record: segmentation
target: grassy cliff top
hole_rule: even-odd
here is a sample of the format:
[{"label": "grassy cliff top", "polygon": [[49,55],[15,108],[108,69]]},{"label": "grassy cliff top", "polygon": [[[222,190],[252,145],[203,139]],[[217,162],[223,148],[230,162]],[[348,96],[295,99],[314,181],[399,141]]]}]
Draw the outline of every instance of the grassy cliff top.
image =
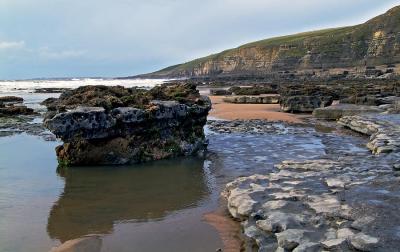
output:
[{"label": "grassy cliff top", "polygon": [[172,66],[166,68],[149,75],[166,75],[180,72],[189,71],[205,62],[222,60],[224,57],[236,55],[239,51],[254,48],[262,50],[268,50],[274,48],[278,48],[281,46],[297,46],[300,50],[300,56],[307,51],[303,44],[307,43],[313,43],[323,51],[330,50],[335,51],[341,43],[348,41],[352,42],[357,41],[364,41],[373,38],[375,35],[376,31],[383,30],[387,33],[394,33],[400,31],[400,6],[396,6],[387,12],[368,21],[362,24],[352,26],[320,30],[300,33],[296,34],[271,38],[245,44],[236,48],[226,50],[222,52],[214,54],[201,58],[196,59],[185,63]]}]

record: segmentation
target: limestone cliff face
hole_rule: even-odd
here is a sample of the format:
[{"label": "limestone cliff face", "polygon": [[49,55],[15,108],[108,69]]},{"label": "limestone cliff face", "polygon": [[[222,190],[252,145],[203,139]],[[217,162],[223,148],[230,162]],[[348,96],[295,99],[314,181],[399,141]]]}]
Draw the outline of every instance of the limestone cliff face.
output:
[{"label": "limestone cliff face", "polygon": [[186,77],[232,75],[262,75],[287,71],[300,71],[304,70],[361,67],[400,63],[400,5],[379,16],[363,24],[349,27],[323,30],[269,39],[248,44],[203,58],[179,65],[173,66],[145,76],[150,77]]}]

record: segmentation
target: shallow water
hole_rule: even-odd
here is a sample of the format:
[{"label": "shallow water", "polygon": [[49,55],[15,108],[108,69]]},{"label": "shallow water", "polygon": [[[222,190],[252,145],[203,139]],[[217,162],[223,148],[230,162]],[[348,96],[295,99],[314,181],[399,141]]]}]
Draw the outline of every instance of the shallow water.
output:
[{"label": "shallow water", "polygon": [[202,215],[209,210],[213,203],[211,179],[206,171],[207,165],[203,159],[193,158],[169,160],[128,167],[92,167],[58,170],[54,150],[56,143],[46,142],[37,137],[22,135],[0,138],[0,251],[47,251],[54,245],[89,234],[104,234],[103,250],[128,251],[133,247],[138,251],[155,251],[161,248],[165,251],[175,251],[190,250],[195,251],[214,250],[221,246],[218,236],[214,230],[202,220]]},{"label": "shallow water", "polygon": [[101,85],[112,86],[121,85],[127,87],[153,87],[157,85],[166,81],[166,79],[118,79],[84,78],[78,78],[74,79],[54,79],[32,80],[5,81],[0,81],[0,93],[18,93],[25,92],[32,93],[35,89],[40,88],[77,88],[81,86],[88,85]]},{"label": "shallow water", "polygon": [[81,167],[57,170],[57,164],[54,148],[58,143],[45,141],[39,137],[22,134],[0,138],[0,251],[46,251],[62,242],[89,234],[101,234],[103,251],[164,251],[212,251],[223,246],[216,231],[203,220],[203,215],[218,208],[218,195],[225,184],[237,177],[257,173],[267,173],[273,170],[273,165],[287,159],[308,159],[359,152],[368,153],[364,146],[366,140],[359,137],[318,133],[308,127],[303,134],[218,134],[209,132],[210,145],[206,159],[200,158],[185,158],[155,162],[140,165],[120,167]]},{"label": "shallow water", "polygon": [[[369,152],[365,147],[366,139],[361,137],[334,134],[330,131],[322,131],[307,127],[287,129],[283,124],[277,124],[280,133],[256,134],[239,133],[225,134],[214,133],[206,128],[206,132],[210,141],[209,150],[205,158],[185,158],[155,162],[139,165],[119,167],[81,167],[66,169],[57,169],[57,162],[54,149],[58,142],[49,142],[40,137],[22,134],[0,137],[0,251],[45,251],[67,240],[81,237],[88,234],[100,234],[102,238],[102,251],[213,251],[223,246],[216,230],[204,221],[204,214],[216,210],[219,206],[219,195],[224,185],[237,177],[258,173],[265,174],[274,170],[274,164],[289,159],[309,159],[340,156],[359,153],[366,156]],[[40,101],[59,94],[32,94],[27,91],[14,90],[19,94],[24,96],[28,105],[37,108]]]}]

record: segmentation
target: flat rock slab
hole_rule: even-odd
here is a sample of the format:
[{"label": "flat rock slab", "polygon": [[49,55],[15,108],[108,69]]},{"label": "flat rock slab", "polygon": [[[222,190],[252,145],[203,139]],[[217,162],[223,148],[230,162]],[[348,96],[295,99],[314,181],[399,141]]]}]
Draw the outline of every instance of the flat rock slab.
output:
[{"label": "flat rock slab", "polygon": [[322,108],[318,108],[313,111],[313,116],[319,119],[332,120],[336,120],[344,116],[349,116],[362,114],[367,113],[380,113],[385,111],[376,106],[354,105],[356,104],[336,104],[338,105],[333,105],[328,107]]}]

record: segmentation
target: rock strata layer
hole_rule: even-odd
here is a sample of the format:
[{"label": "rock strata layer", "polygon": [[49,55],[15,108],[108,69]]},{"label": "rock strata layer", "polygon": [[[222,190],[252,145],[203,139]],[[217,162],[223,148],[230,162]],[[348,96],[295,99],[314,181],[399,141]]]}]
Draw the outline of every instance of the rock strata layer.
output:
[{"label": "rock strata layer", "polygon": [[120,164],[135,163],[172,157],[182,155],[190,155],[205,149],[206,143],[203,127],[206,123],[208,112],[211,108],[211,101],[206,97],[200,96],[194,85],[168,85],[154,88],[148,91],[119,87],[89,86],[66,92],[61,95],[60,99],[50,102],[48,106],[51,111],[44,125],[57,136],[63,140],[64,144],[56,148],[57,156],[61,164],[71,165]]},{"label": "rock strata layer", "polygon": [[280,95],[263,95],[261,96],[232,96],[223,98],[223,101],[228,103],[243,104],[278,104],[280,99]]},{"label": "rock strata layer", "polygon": [[400,152],[400,114],[372,114],[370,115],[346,116],[341,118],[339,121],[339,124],[360,133],[370,136],[370,140],[367,146],[374,154],[388,153],[393,152]]}]

